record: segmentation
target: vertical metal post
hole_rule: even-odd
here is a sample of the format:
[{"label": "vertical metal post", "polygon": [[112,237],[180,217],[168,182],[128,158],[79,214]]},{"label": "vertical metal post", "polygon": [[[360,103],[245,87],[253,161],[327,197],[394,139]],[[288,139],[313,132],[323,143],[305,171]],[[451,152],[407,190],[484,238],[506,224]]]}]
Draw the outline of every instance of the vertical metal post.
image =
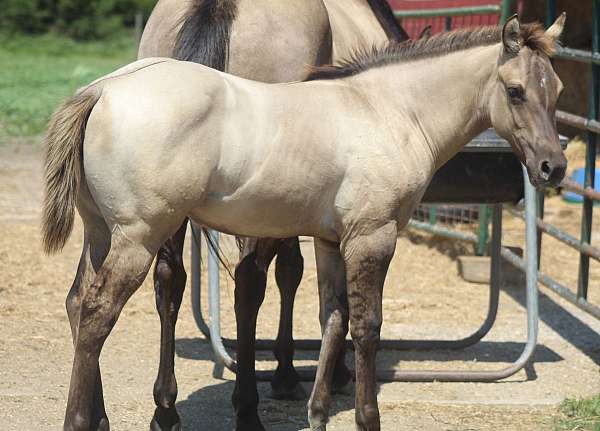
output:
[{"label": "vertical metal post", "polygon": [[134,32],[136,43],[139,46],[143,32],[143,26],[144,16],[142,11],[137,11],[135,14],[134,28]]},{"label": "vertical metal post", "polygon": [[223,365],[230,369],[235,369],[235,362],[229,355],[225,349],[223,343],[220,330],[220,291],[219,260],[215,248],[218,248],[219,238],[219,233],[213,230],[209,230],[210,241],[214,247],[208,246],[208,279],[209,301],[209,319],[210,339],[216,358],[213,376],[218,378],[222,377],[223,369]]},{"label": "vertical metal post", "polygon": [[[588,132],[588,137],[586,155],[585,178],[585,187],[594,187],[595,179],[596,151],[596,145],[597,139],[596,134],[592,132]],[[596,120],[598,116],[598,99],[600,95],[600,66],[592,64],[592,85],[589,104],[589,114],[588,118]],[[581,242],[591,243],[593,211],[593,201],[585,196],[582,213],[581,238]],[[587,299],[589,276],[589,257],[581,252],[580,256],[577,297]],[[592,52],[597,54],[600,50],[600,0],[593,0],[593,22],[592,45]]]},{"label": "vertical metal post", "polygon": [[[538,217],[543,220],[544,216],[545,206],[545,193],[543,189],[542,191],[536,192],[536,203],[537,205]],[[543,232],[539,227],[537,230],[537,263],[538,271],[540,268],[541,260],[542,244],[542,240]]]},{"label": "vertical metal post", "polygon": [[[547,27],[551,26],[555,20],[557,15],[557,9],[556,0],[547,0],[546,5],[546,16],[545,23]],[[545,202],[545,195],[543,190],[538,192],[536,201],[537,205],[538,217],[542,219],[544,218]],[[543,232],[538,227],[537,232],[537,264],[538,270],[540,269],[541,257]]]},{"label": "vertical metal post", "polygon": [[548,27],[553,24],[556,18],[557,14],[557,9],[556,0],[547,0],[546,5],[546,27]]},{"label": "vertical metal post", "polygon": [[511,15],[512,9],[511,11],[512,0],[503,0],[502,3],[501,8],[501,12],[500,23],[501,25],[505,23],[506,21]]},{"label": "vertical metal post", "polygon": [[201,230],[195,223],[190,221],[192,241],[191,248],[191,297],[193,316],[198,327],[205,337],[210,338],[210,331],[202,315],[201,296]]},{"label": "vertical metal post", "polygon": [[437,206],[433,205],[432,204],[429,208],[429,222],[431,225],[435,225],[437,221]]},{"label": "vertical metal post", "polygon": [[526,169],[523,165],[525,203],[526,231],[526,299],[528,313],[527,317],[528,321],[528,342],[524,351],[520,357],[530,357],[534,350],[537,342],[538,328],[538,293],[537,286],[538,280],[537,263],[538,259],[537,252],[537,217],[536,192],[534,187],[529,181]]},{"label": "vertical metal post", "polygon": [[486,253],[486,248],[489,236],[489,209],[488,205],[483,204],[479,205],[478,216],[479,221],[478,230],[478,241],[476,249],[476,254],[479,256],[484,256]]}]

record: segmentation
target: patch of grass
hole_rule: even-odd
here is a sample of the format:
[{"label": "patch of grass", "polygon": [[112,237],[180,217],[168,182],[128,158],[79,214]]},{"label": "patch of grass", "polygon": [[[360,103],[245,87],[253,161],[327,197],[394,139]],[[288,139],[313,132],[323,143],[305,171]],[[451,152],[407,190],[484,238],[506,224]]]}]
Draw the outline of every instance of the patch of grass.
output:
[{"label": "patch of grass", "polygon": [[57,35],[49,34],[41,36],[0,36],[0,104],[0,143],[10,136],[30,136],[42,133],[51,114],[59,103],[77,88],[134,60],[136,56],[136,45],[132,36],[124,34],[117,35],[109,41],[81,43]]},{"label": "patch of grass", "polygon": [[586,399],[567,399],[560,405],[560,416],[557,420],[555,431],[600,431],[600,395]]}]

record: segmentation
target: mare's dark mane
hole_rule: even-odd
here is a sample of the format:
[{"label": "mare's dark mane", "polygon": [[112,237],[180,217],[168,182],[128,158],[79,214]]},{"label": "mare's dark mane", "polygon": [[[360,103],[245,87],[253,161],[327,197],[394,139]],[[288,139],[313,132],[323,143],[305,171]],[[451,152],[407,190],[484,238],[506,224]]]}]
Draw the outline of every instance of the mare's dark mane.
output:
[{"label": "mare's dark mane", "polygon": [[409,36],[396,19],[390,6],[387,0],[368,0],[368,4],[376,17],[379,23],[387,35],[388,39],[398,42],[402,42],[408,40]]},{"label": "mare's dark mane", "polygon": [[[337,64],[310,68],[305,81],[342,78],[355,75],[366,70],[394,63],[436,57],[471,48],[490,45],[500,43],[502,39],[502,28],[497,26],[490,26],[466,30],[458,30],[433,36],[429,38],[400,43],[391,42],[380,48],[374,47],[370,50],[355,51],[349,59],[343,60]],[[521,37],[523,45],[550,56],[554,53],[555,47],[554,40],[547,36],[541,24],[537,23],[521,25]]]},{"label": "mare's dark mane", "polygon": [[186,14],[182,19],[183,23],[177,35],[172,57],[181,60],[190,61],[202,64],[218,70],[224,71],[228,60],[231,25],[235,19],[237,11],[237,5],[236,0],[193,0]]}]

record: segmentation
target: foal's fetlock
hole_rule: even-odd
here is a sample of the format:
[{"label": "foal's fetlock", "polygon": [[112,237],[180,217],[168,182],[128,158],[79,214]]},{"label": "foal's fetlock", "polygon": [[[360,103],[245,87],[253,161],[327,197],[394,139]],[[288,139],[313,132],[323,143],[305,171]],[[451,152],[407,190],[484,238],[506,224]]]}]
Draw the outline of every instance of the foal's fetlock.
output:
[{"label": "foal's fetlock", "polygon": [[150,431],[177,431],[181,430],[181,425],[180,418],[175,407],[164,408],[159,406],[155,410],[153,418],[150,425]]}]

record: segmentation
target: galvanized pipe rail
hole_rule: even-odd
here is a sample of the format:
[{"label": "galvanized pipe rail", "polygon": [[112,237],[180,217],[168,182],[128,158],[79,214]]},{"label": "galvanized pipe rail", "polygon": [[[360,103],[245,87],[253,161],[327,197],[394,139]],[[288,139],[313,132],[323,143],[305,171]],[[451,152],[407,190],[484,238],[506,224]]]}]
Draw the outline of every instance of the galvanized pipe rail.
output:
[{"label": "galvanized pipe rail", "polygon": [[[536,222],[538,229],[545,233],[560,241],[583,254],[584,254],[600,262],[600,249],[594,247],[587,243],[582,242],[573,236],[563,231],[551,224],[546,222],[539,218],[537,218]],[[513,215],[524,220],[526,216],[523,212],[513,209],[509,209],[509,212]]]},{"label": "galvanized pipe rail", "polygon": [[[597,136],[600,132],[600,122],[598,122],[600,89],[600,0],[592,0],[592,52],[567,48],[559,48],[558,57],[564,59],[588,63],[592,71],[591,90],[589,94],[589,107],[588,118],[581,117],[567,112],[558,111],[556,115],[557,121],[580,129],[588,131],[586,154],[584,187],[579,186],[572,181],[567,179],[563,182],[562,187],[584,196],[582,215],[580,241],[553,227],[538,224],[540,231],[550,234],[564,243],[573,247],[573,242],[578,243],[577,249],[580,253],[577,293],[575,294],[545,274],[541,274],[540,281],[560,295],[580,308],[600,319],[600,308],[588,302],[589,270],[590,258],[597,258],[597,249],[591,249],[591,244],[593,209],[594,201],[599,201],[599,194],[594,190],[597,146]],[[553,22],[557,15],[557,0],[547,0],[547,24]],[[540,208],[540,217],[543,218],[543,195],[540,194],[539,202]]]}]

